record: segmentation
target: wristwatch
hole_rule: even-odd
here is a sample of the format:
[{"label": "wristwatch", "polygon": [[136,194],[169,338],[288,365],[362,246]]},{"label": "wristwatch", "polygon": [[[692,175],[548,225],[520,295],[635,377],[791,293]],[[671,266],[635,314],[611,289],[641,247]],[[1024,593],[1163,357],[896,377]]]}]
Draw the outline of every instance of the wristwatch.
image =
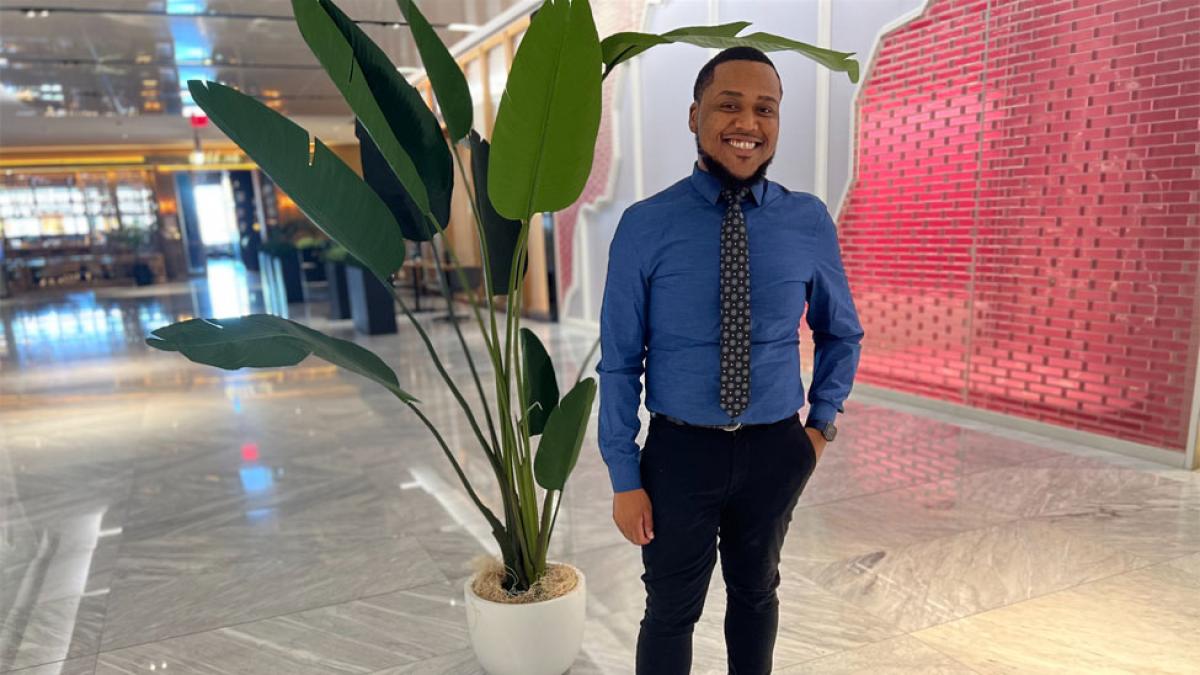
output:
[{"label": "wristwatch", "polygon": [[827,443],[832,441],[836,438],[837,429],[833,421],[810,421],[805,424],[806,428],[810,427],[819,430]]}]

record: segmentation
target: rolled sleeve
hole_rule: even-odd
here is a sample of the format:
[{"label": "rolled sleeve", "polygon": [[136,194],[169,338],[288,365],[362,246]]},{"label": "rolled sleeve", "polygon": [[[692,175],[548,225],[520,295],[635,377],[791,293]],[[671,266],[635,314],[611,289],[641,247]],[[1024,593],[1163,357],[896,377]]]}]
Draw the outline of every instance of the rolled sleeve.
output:
[{"label": "rolled sleeve", "polygon": [[808,421],[832,421],[838,412],[844,412],[843,403],[850,393],[859,361],[864,333],[853,300],[841,256],[836,227],[824,203],[817,200],[818,223],[813,277],[807,288],[807,303],[806,320],[812,330],[814,343],[812,383],[807,397],[810,404]]},{"label": "rolled sleeve", "polygon": [[646,315],[649,287],[641,265],[634,218],[627,209],[620,221],[610,246],[607,275],[603,296],[600,321],[601,358],[596,368],[599,378],[600,402],[598,429],[599,449],[608,469],[614,493],[641,488],[640,453],[636,441],[641,425],[639,415],[646,348]]}]

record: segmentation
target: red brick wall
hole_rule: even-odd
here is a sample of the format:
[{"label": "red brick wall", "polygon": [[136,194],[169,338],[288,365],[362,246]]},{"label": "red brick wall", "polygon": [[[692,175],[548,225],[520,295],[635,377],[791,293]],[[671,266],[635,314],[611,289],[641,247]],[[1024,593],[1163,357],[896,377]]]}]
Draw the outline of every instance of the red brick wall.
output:
[{"label": "red brick wall", "polygon": [[838,217],[843,255],[866,333],[858,381],[1176,450],[1185,446],[1200,329],[1196,313],[1200,259],[1200,3],[1191,0],[935,0],[924,15],[886,36],[859,98],[855,181]]}]

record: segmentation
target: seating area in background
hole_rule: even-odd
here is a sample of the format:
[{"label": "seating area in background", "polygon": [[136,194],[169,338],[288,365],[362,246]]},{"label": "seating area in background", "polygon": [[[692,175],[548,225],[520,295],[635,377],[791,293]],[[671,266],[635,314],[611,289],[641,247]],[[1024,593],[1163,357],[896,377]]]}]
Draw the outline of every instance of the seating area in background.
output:
[{"label": "seating area in background", "polygon": [[167,281],[164,256],[158,252],[146,253],[111,252],[83,247],[65,247],[8,251],[4,266],[9,292],[18,293],[37,289],[81,285],[95,286],[104,285],[142,285]]}]

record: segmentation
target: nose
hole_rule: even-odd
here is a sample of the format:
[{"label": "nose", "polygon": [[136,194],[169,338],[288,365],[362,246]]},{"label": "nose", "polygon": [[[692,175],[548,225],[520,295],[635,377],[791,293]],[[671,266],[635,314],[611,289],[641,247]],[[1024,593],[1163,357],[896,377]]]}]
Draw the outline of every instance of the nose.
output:
[{"label": "nose", "polygon": [[760,136],[757,116],[753,110],[743,109],[737,116],[735,120],[735,133],[744,133],[749,135]]}]

